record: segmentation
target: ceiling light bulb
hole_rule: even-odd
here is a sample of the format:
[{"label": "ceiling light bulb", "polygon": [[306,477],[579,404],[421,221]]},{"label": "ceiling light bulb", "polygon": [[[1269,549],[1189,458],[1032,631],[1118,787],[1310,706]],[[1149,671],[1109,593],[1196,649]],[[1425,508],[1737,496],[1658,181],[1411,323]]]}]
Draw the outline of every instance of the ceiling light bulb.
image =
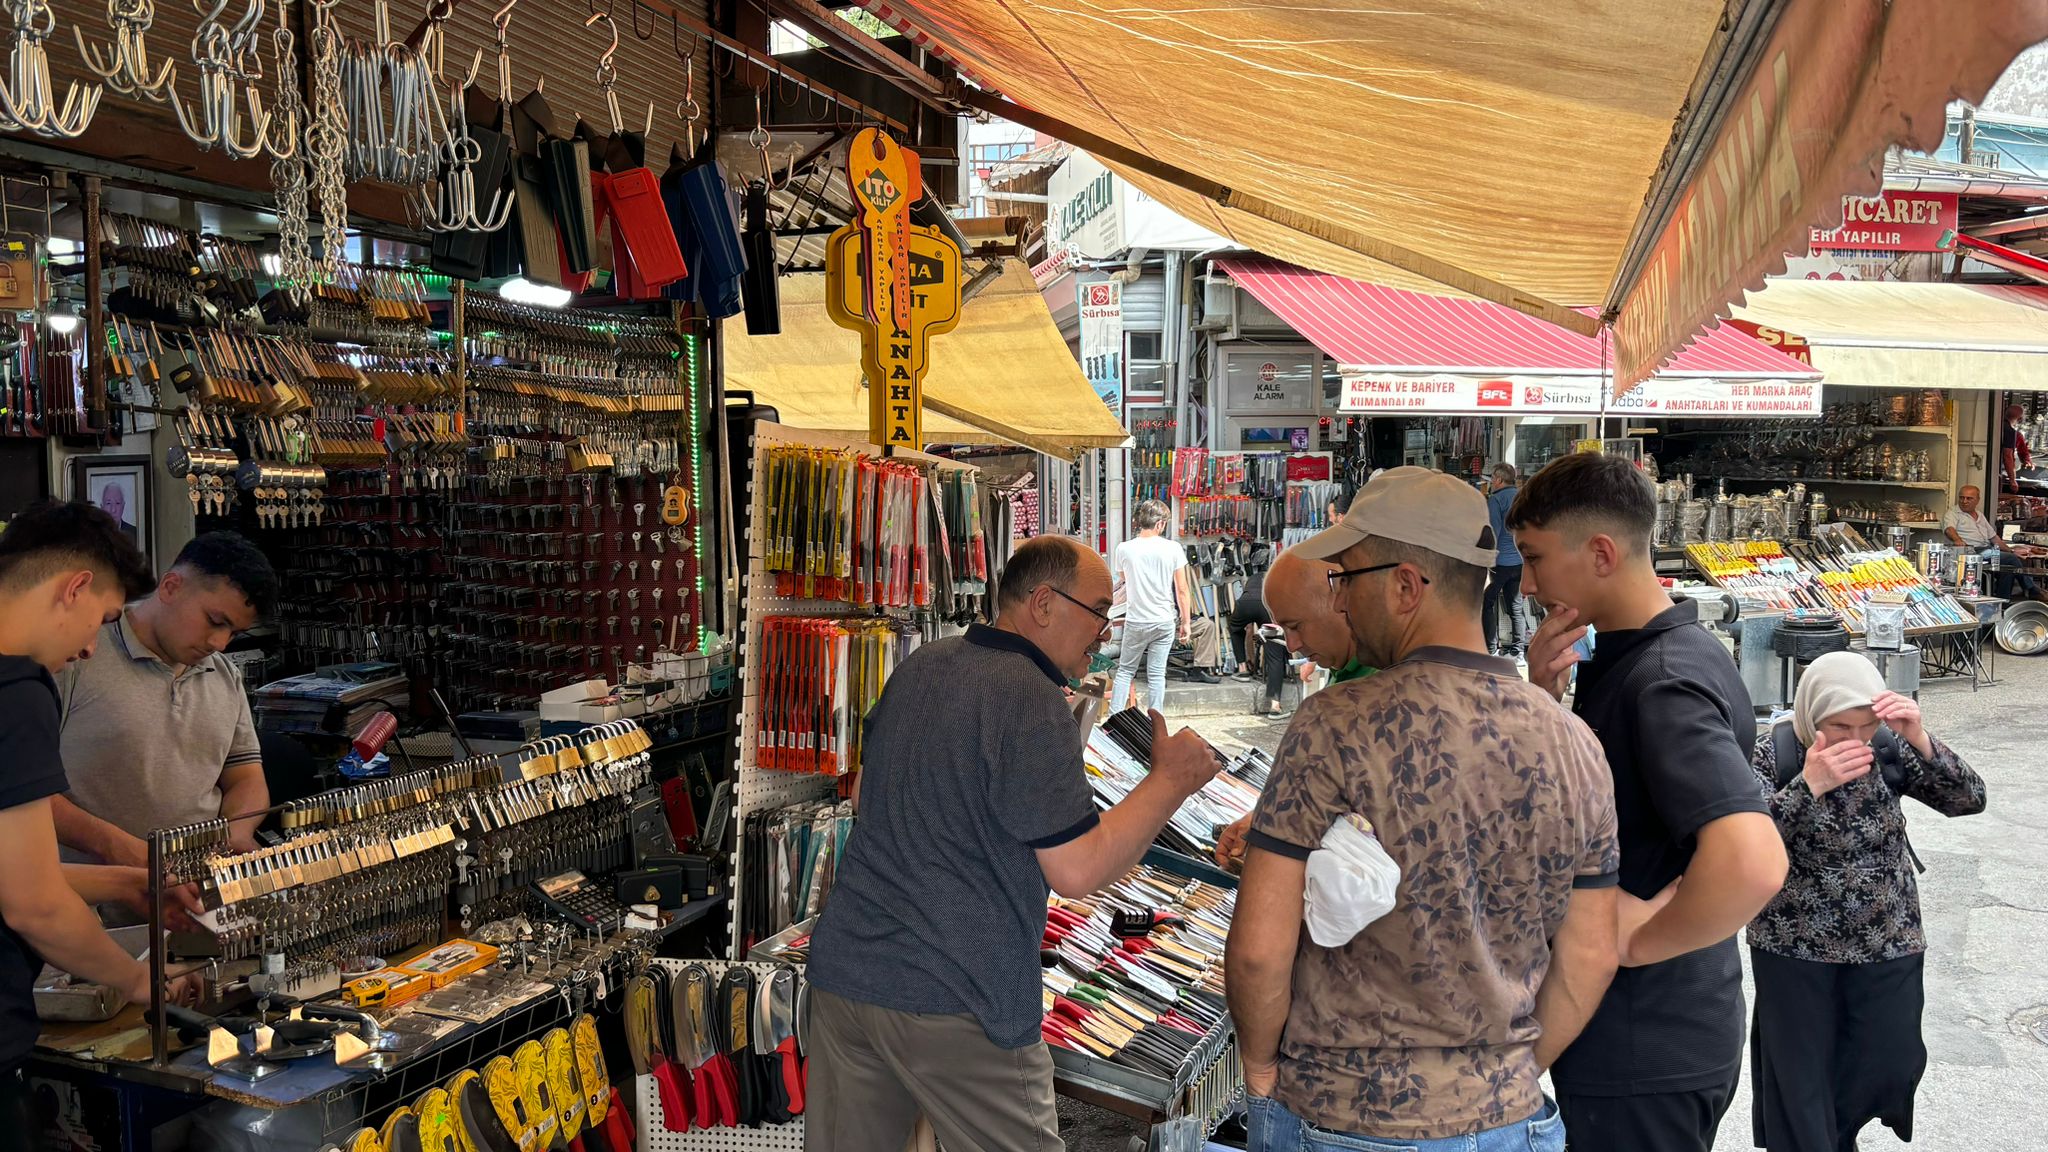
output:
[{"label": "ceiling light bulb", "polygon": [[45,315],[45,320],[50,329],[57,334],[68,336],[78,330],[82,322],[75,306],[70,298],[68,288],[60,285]]}]

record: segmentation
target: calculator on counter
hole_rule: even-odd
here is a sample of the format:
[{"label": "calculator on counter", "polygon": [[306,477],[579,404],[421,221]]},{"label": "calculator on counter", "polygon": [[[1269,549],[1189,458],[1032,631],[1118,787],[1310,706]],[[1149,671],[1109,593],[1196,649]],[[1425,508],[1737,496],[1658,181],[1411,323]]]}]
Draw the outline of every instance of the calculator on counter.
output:
[{"label": "calculator on counter", "polygon": [[546,910],[578,927],[608,935],[620,929],[629,910],[606,885],[591,881],[580,871],[573,870],[537,881],[534,886]]}]

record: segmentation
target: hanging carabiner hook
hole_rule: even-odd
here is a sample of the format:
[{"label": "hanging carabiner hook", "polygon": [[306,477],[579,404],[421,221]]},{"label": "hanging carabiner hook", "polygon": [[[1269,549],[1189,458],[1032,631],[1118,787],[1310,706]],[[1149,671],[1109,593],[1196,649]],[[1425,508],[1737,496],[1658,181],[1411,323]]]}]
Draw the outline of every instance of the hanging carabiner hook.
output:
[{"label": "hanging carabiner hook", "polygon": [[777,186],[774,181],[769,149],[773,139],[765,124],[764,88],[756,88],[755,93],[756,123],[748,138],[749,145],[759,150],[763,183],[772,190]]}]

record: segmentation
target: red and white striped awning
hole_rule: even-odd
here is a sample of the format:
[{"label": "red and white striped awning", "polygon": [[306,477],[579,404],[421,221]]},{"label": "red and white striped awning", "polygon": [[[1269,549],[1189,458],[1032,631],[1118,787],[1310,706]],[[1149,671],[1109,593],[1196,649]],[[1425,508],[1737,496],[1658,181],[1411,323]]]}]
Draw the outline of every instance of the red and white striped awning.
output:
[{"label": "red and white striped awning", "polygon": [[1731,327],[1712,328],[1642,386],[1619,398],[1608,400],[1603,384],[1611,358],[1602,338],[1586,337],[1493,302],[1430,295],[1318,273],[1264,257],[1218,258],[1216,266],[1338,364],[1345,381],[1343,410],[1361,412],[1662,415],[1738,417],[1819,415],[1819,372]]},{"label": "red and white striped awning", "polygon": [[2031,253],[1962,234],[1956,236],[1956,244],[1971,258],[2039,283],[2048,284],[2048,261]]}]

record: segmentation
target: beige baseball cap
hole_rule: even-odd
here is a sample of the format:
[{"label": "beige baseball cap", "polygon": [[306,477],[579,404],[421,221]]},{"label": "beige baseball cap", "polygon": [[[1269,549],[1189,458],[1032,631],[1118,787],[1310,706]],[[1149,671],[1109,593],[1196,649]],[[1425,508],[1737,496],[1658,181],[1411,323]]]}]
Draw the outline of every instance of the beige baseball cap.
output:
[{"label": "beige baseball cap", "polygon": [[1407,466],[1381,471],[1361,490],[1339,522],[1296,546],[1294,550],[1307,559],[1330,560],[1370,535],[1420,547],[1463,563],[1490,568],[1497,562],[1498,546],[1485,497],[1473,486],[1447,474],[1419,467]]}]

